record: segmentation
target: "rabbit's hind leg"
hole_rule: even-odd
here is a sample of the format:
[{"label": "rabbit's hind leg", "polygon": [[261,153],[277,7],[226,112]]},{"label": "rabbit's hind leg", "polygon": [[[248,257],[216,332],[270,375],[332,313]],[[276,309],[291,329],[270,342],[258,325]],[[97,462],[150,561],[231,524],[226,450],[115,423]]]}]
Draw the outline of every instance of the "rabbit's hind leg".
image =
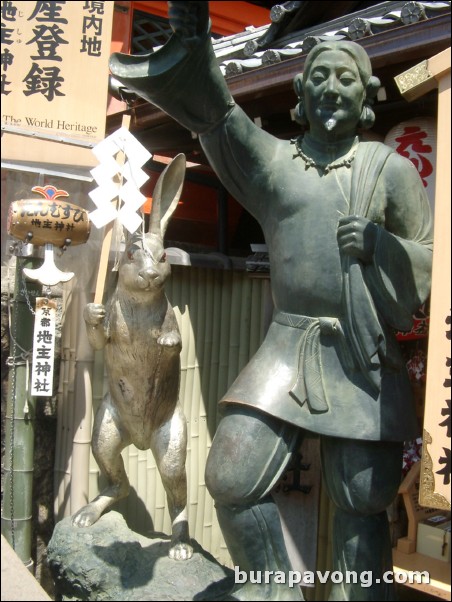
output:
[{"label": "rabbit's hind leg", "polygon": [[72,518],[72,522],[75,526],[86,527],[95,523],[106,509],[118,500],[127,496],[129,492],[129,481],[125,471],[121,452],[130,442],[129,438],[121,427],[120,420],[110,402],[108,393],[96,414],[92,439],[92,448],[93,454],[102,472],[107,477],[107,486],[89,503],[76,512]]},{"label": "rabbit's hind leg", "polygon": [[169,557],[178,560],[185,560],[191,558],[193,551],[190,541],[187,510],[187,481],[185,468],[187,439],[186,428],[186,419],[178,402],[173,416],[152,434],[151,449],[157,464],[167,496],[169,512],[172,523],[172,533]]}]

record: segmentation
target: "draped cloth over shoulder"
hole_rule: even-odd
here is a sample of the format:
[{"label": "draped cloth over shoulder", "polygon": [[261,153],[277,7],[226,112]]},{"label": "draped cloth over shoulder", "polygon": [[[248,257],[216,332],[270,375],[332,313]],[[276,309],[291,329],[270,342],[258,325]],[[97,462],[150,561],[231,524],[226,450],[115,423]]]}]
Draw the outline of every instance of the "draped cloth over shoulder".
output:
[{"label": "draped cloth over shoulder", "polygon": [[119,53],[112,54],[109,65],[112,75],[129,89],[163,110],[186,128],[198,134],[205,133],[219,122],[235,103],[229,91],[215,57],[209,31],[201,39],[188,50],[175,33],[166,44],[155,52],[144,55],[130,55]]},{"label": "draped cloth over shoulder", "polygon": [[[361,370],[366,377],[377,395],[380,389],[381,377],[381,359],[386,356],[386,338],[378,317],[373,300],[367,287],[364,274],[365,268],[359,260],[349,255],[343,255],[342,259],[343,279],[343,296],[346,332],[351,344],[354,356]],[[367,216],[371,202],[379,177],[387,158],[392,151],[389,147],[378,145],[361,145],[356,156],[351,186],[350,213],[363,216]]]},{"label": "draped cloth over shoulder", "polygon": [[[361,370],[377,395],[381,382],[381,362],[394,369],[400,369],[400,354],[394,347],[394,335],[384,327],[383,322],[395,329],[403,331],[411,328],[414,313],[420,306],[430,287],[430,270],[424,269],[431,263],[431,245],[420,236],[419,240],[406,241],[379,228],[373,263],[365,265],[350,255],[343,255],[342,263],[344,282],[343,293],[346,333],[350,341],[354,356]],[[388,158],[394,151],[385,145],[361,144],[356,155],[351,187],[350,214],[367,217],[379,179]]]}]

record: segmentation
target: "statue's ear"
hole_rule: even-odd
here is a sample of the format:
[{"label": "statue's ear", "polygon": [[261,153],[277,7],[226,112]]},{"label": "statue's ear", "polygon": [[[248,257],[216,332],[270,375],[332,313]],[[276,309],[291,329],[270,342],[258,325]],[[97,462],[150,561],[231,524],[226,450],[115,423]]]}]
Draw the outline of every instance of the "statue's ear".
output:
[{"label": "statue's ear", "polygon": [[303,96],[303,83],[302,74],[300,73],[295,76],[293,82],[294,89],[297,96],[300,100]]},{"label": "statue's ear", "polygon": [[381,87],[381,83],[379,79],[375,76],[371,76],[367,84],[366,89],[366,100],[367,102],[371,102],[376,98],[378,91]]},{"label": "statue's ear", "polygon": [[294,89],[299,101],[296,106],[294,112],[294,118],[297,123],[305,127],[307,124],[304,107],[303,84],[303,75],[300,73],[295,76],[293,82]]}]

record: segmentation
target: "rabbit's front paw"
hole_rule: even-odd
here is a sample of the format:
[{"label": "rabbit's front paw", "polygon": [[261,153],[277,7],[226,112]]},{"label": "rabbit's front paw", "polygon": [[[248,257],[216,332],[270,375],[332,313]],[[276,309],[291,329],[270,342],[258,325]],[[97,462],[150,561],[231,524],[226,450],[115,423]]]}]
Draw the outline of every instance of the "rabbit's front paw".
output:
[{"label": "rabbit's front paw", "polygon": [[179,332],[172,331],[161,335],[158,339],[158,344],[167,347],[174,347],[181,346],[181,338]]},{"label": "rabbit's front paw", "polygon": [[97,326],[104,320],[105,316],[105,305],[101,304],[90,303],[85,306],[83,314],[84,319],[87,325],[92,326]]}]

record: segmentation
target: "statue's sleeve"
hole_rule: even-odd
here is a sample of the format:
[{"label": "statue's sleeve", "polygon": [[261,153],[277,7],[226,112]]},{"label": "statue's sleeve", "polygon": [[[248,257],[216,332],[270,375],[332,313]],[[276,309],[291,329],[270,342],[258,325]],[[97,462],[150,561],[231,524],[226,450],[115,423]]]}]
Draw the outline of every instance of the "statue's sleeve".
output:
[{"label": "statue's sleeve", "polygon": [[383,183],[386,190],[387,204],[384,228],[378,228],[377,240],[372,264],[366,267],[366,280],[377,308],[389,325],[398,330],[409,330],[412,325],[412,317],[430,294],[433,238],[432,217],[429,201],[418,173],[412,162],[396,153],[391,153],[383,171]]},{"label": "statue's sleeve", "polygon": [[198,134],[202,146],[211,165],[228,191],[258,219],[262,218],[272,194],[271,181],[264,166],[273,160],[281,146],[278,140],[257,126],[234,101],[216,59],[209,32],[189,48],[183,45],[177,35],[173,35],[165,45],[155,52],[147,55],[130,55],[115,53],[110,57],[110,69],[114,77],[135,93],[161,109],[189,130]]},{"label": "statue's sleeve", "polygon": [[234,105],[233,100],[221,71],[218,66],[208,30],[203,37],[189,47],[184,46],[177,35],[173,34],[169,41],[155,52],[144,55],[129,55],[121,53],[113,53],[110,58],[109,66],[113,76],[130,90],[161,109],[189,130],[198,134],[208,131],[220,121]]}]

